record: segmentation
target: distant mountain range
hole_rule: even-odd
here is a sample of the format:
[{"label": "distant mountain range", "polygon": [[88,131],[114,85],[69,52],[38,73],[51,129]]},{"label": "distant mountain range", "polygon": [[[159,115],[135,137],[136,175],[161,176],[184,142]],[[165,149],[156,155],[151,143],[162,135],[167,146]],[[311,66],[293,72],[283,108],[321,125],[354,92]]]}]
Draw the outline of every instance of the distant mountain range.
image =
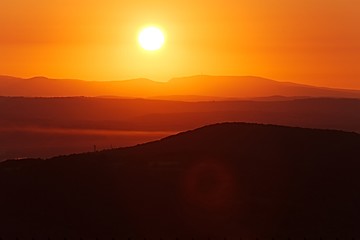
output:
[{"label": "distant mountain range", "polygon": [[360,134],[337,131],[298,128],[242,123],[222,123],[185,132],[153,142],[132,147],[58,157],[46,160],[34,159],[0,162],[0,187],[1,191],[0,206],[0,231],[3,238],[63,238],[67,238],[140,239],[209,239],[238,238],[258,239],[301,239],[305,237],[311,239],[357,239],[360,235],[360,177],[359,173]]},{"label": "distant mountain range", "polygon": [[50,79],[43,77],[37,77],[26,79],[4,76],[0,76],[0,96],[54,97],[57,96],[113,96],[131,98],[154,98],[174,100],[196,101],[207,100],[225,100],[243,98],[278,96],[291,97],[296,96],[319,97],[337,97],[360,98],[360,90],[353,90],[337,89],[317,87],[286,82],[280,82],[264,78],[248,76],[197,76],[171,79],[169,82],[157,82],[146,79],[137,79],[121,81],[89,81],[61,79]]}]

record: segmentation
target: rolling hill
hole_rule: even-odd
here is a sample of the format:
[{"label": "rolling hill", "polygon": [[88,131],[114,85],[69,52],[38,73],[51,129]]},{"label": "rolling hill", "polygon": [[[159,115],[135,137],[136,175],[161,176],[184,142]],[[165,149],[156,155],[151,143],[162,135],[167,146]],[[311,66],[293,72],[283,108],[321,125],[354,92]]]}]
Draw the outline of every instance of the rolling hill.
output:
[{"label": "rolling hill", "polygon": [[354,99],[314,98],[300,99],[276,98],[277,101],[266,100],[254,101],[232,101],[186,102],[158,100],[134,99],[91,98],[85,97],[47,98],[0,97],[0,161],[9,158],[38,157],[46,157],[77,152],[89,151],[96,145],[98,149],[128,146],[158,139],[182,131],[220,122],[233,121],[240,121],[326,129],[335,129],[349,131],[360,132],[360,100]]},{"label": "rolling hill", "polygon": [[230,239],[249,238],[284,239],[288,237],[299,239],[339,238],[344,239],[356,238],[360,236],[358,225],[360,221],[360,178],[358,174],[360,150],[360,135],[341,131],[310,129],[242,123],[222,123],[208,126],[185,132],[156,141],[132,147],[58,157],[45,160],[37,159],[0,162],[0,187],[2,194],[0,201],[0,231],[3,237],[36,238],[48,237],[55,238],[75,238],[84,237],[151,239],[168,238],[223,239],[225,235]]}]

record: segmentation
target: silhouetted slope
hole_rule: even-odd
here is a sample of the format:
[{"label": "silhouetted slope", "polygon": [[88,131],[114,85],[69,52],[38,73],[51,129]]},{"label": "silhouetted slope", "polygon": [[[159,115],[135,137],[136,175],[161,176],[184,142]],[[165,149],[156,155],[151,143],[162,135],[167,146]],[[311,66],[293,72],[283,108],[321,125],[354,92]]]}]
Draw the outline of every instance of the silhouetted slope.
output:
[{"label": "silhouetted slope", "polygon": [[360,99],[352,99],[310,98],[304,99],[269,101],[226,101],[204,102],[186,102],[138,99],[118,99],[79,97],[51,98],[0,97],[0,161],[9,158],[36,157],[49,157],[57,155],[88,151],[93,148],[94,143],[100,149],[132,145],[158,139],[174,133],[220,122],[251,122],[328,129],[333,129],[360,132]]},{"label": "silhouetted slope", "polygon": [[224,123],[204,127],[149,143],[128,148],[58,157],[44,161],[38,160],[8,161],[0,164],[0,187],[2,194],[0,201],[0,232],[6,236],[10,236],[107,237],[145,237],[149,238],[172,237],[244,237],[308,238],[333,237],[347,238],[360,236],[358,225],[360,221],[360,178],[358,174],[360,150],[360,135],[346,132],[239,123]]}]

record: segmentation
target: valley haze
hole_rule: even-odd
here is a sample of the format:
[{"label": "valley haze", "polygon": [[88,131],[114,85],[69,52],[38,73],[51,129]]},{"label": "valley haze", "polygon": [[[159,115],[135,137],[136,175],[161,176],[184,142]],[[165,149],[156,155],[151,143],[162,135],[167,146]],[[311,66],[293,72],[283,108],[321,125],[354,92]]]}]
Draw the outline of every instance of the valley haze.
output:
[{"label": "valley haze", "polygon": [[43,157],[121,147],[134,145],[158,139],[182,131],[220,122],[237,121],[262,123],[360,132],[360,91],[352,90],[323,88],[277,81],[258,77],[214,76],[197,76],[173,79],[168,82],[156,82],[145,79],[105,82],[92,82],[88,81],[51,79],[40,77],[25,79],[6,76],[0,76],[0,118],[0,161],[11,158]]}]

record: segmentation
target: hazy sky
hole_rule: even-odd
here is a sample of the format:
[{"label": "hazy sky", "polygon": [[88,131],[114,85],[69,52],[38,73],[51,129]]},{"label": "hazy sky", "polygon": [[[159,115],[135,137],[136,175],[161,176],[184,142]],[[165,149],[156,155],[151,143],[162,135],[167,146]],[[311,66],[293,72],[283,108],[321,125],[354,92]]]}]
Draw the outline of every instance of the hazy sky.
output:
[{"label": "hazy sky", "polygon": [[[214,75],[255,75],[285,81],[292,81],[309,84],[350,88],[360,88],[360,0],[262,0],[208,0],[204,1],[196,0],[187,1],[155,0],[151,1],[135,0],[0,0],[0,74],[27,77],[39,75],[55,78],[76,78],[90,80],[115,80],[142,77],[163,81],[174,77],[203,74]],[[166,43],[162,49],[156,52],[147,52],[140,48],[137,42],[137,34],[141,28],[153,24],[160,27],[166,32]]]}]

